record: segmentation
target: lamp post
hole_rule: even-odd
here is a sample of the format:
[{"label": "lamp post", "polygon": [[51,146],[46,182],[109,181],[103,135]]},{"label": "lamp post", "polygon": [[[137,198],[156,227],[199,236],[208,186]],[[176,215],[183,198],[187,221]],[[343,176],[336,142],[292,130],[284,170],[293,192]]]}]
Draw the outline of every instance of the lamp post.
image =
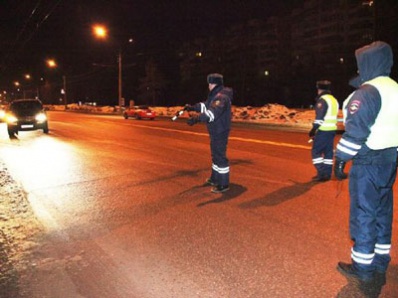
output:
[{"label": "lamp post", "polygon": [[[32,92],[30,88],[32,87],[30,83],[32,82],[30,82],[31,80],[31,75],[29,74],[25,74],[24,76],[25,80],[29,83],[26,84],[26,88],[23,88],[23,96],[25,99],[26,93],[26,91],[30,92],[28,93],[29,97],[30,97],[29,93],[33,93]],[[27,89],[28,88],[30,89]]]},{"label": "lamp post", "polygon": [[20,92],[20,85],[19,81],[15,81],[14,84],[16,88],[17,94]]},{"label": "lamp post", "polygon": [[22,97],[24,100],[27,96],[29,97],[32,92],[30,88],[32,87],[30,82],[32,77],[31,76],[30,74],[26,74],[22,77],[24,77],[25,81],[16,81],[13,83],[17,89],[17,92],[22,92]]},{"label": "lamp post", "polygon": [[[119,107],[121,107],[125,105],[122,89],[123,89],[122,84],[122,50],[121,45],[119,48],[117,60],[118,68],[118,103]],[[94,36],[98,38],[103,40],[107,39],[108,35],[108,31],[106,27],[105,26],[96,24],[92,26],[92,29]],[[128,41],[129,43],[133,43],[133,39],[131,37]]]},{"label": "lamp post", "polygon": [[122,96],[122,56],[121,49],[119,49],[118,60],[118,104],[120,108],[123,106],[124,106],[124,100]]},{"label": "lamp post", "polygon": [[[66,82],[66,75],[64,75],[62,76],[63,84],[63,88],[62,88],[60,93],[63,95],[63,100],[65,107],[66,110],[67,108],[67,99]],[[53,59],[48,59],[47,61],[46,59],[47,66],[50,68],[57,68],[58,66],[55,60]]]}]

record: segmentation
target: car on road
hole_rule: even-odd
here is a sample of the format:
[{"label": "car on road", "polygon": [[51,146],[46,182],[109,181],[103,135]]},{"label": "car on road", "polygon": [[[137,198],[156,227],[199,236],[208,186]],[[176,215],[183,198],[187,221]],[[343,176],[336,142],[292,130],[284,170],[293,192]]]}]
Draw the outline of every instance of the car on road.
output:
[{"label": "car on road", "polygon": [[41,130],[47,134],[49,131],[48,121],[47,117],[46,112],[41,101],[37,99],[19,99],[12,101],[7,110],[4,118],[6,123],[9,136],[12,137],[20,131]]},{"label": "car on road", "polygon": [[156,116],[156,115],[155,111],[151,110],[148,106],[132,106],[134,107],[126,108],[126,109],[123,113],[124,118],[127,119],[131,117],[139,120],[142,119],[147,119],[154,120]]}]

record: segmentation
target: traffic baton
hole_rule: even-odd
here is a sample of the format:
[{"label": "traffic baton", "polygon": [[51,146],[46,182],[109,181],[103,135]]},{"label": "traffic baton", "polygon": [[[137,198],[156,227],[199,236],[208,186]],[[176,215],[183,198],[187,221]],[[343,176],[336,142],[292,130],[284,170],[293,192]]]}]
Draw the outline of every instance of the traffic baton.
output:
[{"label": "traffic baton", "polygon": [[170,119],[173,121],[177,120],[180,116],[184,113],[185,109],[183,109],[179,111]]}]

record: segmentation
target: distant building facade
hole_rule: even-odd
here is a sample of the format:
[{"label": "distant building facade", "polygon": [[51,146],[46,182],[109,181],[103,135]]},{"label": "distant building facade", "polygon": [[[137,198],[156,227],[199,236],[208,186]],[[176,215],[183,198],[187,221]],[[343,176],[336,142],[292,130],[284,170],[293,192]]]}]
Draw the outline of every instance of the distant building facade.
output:
[{"label": "distant building facade", "polygon": [[348,0],[306,0],[301,7],[293,9],[289,15],[282,17],[272,17],[265,20],[254,20],[229,28],[223,36],[216,38],[203,39],[184,45],[180,62],[181,83],[191,84],[212,71],[223,72],[227,83],[233,87],[236,93],[235,105],[262,105],[275,102],[294,107],[305,107],[311,104],[314,97],[314,82],[320,79],[332,80],[333,92],[341,102],[351,91],[347,81],[356,74],[355,49],[378,39],[386,41],[397,51],[398,21],[398,4],[391,0],[368,1]]}]

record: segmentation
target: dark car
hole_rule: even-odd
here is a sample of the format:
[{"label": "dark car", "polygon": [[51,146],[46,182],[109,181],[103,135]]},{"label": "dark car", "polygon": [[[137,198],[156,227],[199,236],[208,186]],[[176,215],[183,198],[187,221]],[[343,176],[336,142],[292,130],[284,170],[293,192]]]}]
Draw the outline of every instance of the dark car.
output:
[{"label": "dark car", "polygon": [[24,131],[37,130],[41,129],[46,134],[49,132],[47,115],[40,100],[36,99],[19,99],[13,101],[8,108],[5,117],[5,121],[7,124],[7,128],[9,136],[12,137],[20,131]]},{"label": "dark car", "polygon": [[138,119],[138,120],[143,119],[149,119],[154,120],[156,116],[156,115],[155,111],[151,110],[148,106],[134,106],[130,108],[127,108],[123,113],[124,118],[127,119],[130,117],[132,117]]}]

